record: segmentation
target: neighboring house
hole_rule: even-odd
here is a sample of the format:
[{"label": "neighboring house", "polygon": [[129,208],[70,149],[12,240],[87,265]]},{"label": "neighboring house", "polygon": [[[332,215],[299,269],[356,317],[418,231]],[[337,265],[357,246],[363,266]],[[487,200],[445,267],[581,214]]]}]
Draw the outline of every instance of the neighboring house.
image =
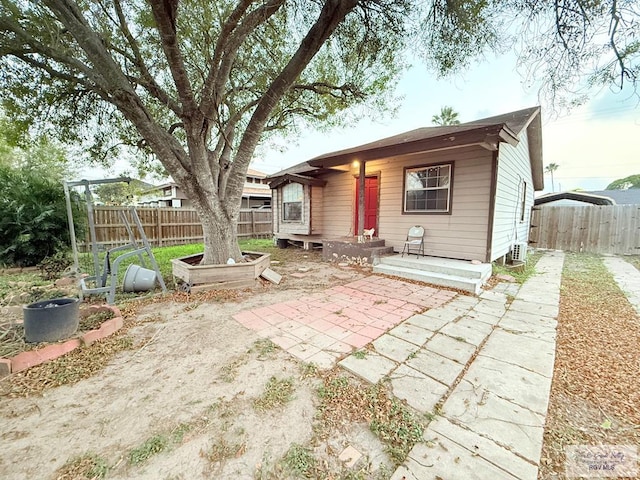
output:
[{"label": "neighboring house", "polygon": [[527,243],[534,192],[543,189],[542,137],[540,107],[535,107],[458,125],[422,128],[352,148],[322,155],[270,176],[274,233],[277,238],[319,243],[326,239],[357,235],[359,177],[364,176],[364,229],[375,228],[376,234],[396,251],[402,251],[408,230],[413,224],[425,227],[425,255],[488,262],[507,255],[517,244]]},{"label": "neighboring house", "polygon": [[271,205],[271,190],[268,184],[267,176],[265,173],[252,169],[248,169],[246,182],[243,190],[242,203],[241,208],[257,208],[263,206],[264,208]]},{"label": "neighboring house", "polygon": [[551,194],[546,194],[535,199],[535,206],[578,206],[601,205],[640,205],[640,189],[628,189],[626,190],[579,191],[562,192]]},{"label": "neighboring house", "polygon": [[[139,198],[138,205],[144,206],[161,207],[190,208],[192,206],[191,202],[176,183],[170,182],[165,184],[153,187],[145,191]],[[243,190],[241,208],[255,208],[263,206],[269,206],[271,202],[271,191],[266,178],[267,174],[252,169],[248,169],[246,181]]]}]

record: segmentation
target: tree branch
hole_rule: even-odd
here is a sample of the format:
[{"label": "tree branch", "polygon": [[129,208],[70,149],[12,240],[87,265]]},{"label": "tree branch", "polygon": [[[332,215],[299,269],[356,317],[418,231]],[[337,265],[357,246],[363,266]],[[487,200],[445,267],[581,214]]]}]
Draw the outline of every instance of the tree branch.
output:
[{"label": "tree branch", "polygon": [[208,106],[213,104],[213,85],[219,69],[222,56],[232,32],[237,27],[238,23],[248,8],[256,0],[244,0],[239,3],[231,14],[224,23],[215,45],[214,53],[209,72],[203,86],[201,93],[201,108]]},{"label": "tree branch", "polygon": [[[69,67],[84,75],[97,84],[101,84],[102,80],[102,76],[82,62],[55,49],[42,43],[26,33],[26,31],[20,28],[16,28],[18,24],[13,23],[4,18],[0,18],[0,30],[11,32],[17,37],[18,42],[22,42],[30,47],[32,50],[14,47],[5,50],[5,52],[17,56],[21,54],[26,55],[30,53],[37,53]],[[107,87],[103,82],[101,87]]]},{"label": "tree branch", "polygon": [[[307,33],[295,53],[281,72],[274,80],[261,98],[251,118],[239,145],[237,154],[232,165],[231,181],[227,184],[231,189],[231,193],[237,197],[241,195],[240,181],[242,180],[270,114],[285,93],[293,84],[322,46],[348,14],[357,6],[359,0],[326,0],[319,16]],[[233,191],[234,186],[237,191]]]},{"label": "tree branch", "polygon": [[355,84],[348,83],[338,86],[329,84],[325,82],[315,82],[310,84],[300,84],[294,85],[290,88],[297,90],[305,90],[322,95],[329,95],[337,99],[345,99],[349,97],[356,99],[365,99],[365,94],[357,88]]},{"label": "tree branch", "polygon": [[228,79],[238,51],[241,45],[252,32],[260,25],[265,22],[280,9],[285,0],[270,0],[248,14],[243,22],[238,26],[234,30],[225,41],[223,49],[219,54],[216,50],[214,57],[215,66],[211,69],[203,88],[201,107],[202,112],[208,116],[211,111],[216,111],[219,104],[222,91]]},{"label": "tree branch", "polygon": [[159,100],[163,104],[172,110],[177,116],[181,115],[182,111],[179,104],[163,89],[157,83],[150,73],[142,56],[138,43],[131,32],[124,14],[120,0],[114,0],[114,6],[118,19],[118,26],[122,32],[133,53],[132,63],[140,70],[141,76],[141,80],[135,81],[144,88],[153,96]]},{"label": "tree branch", "polygon": [[160,36],[162,47],[166,57],[172,76],[174,80],[180,101],[182,105],[182,115],[192,116],[196,110],[196,104],[191,84],[188,77],[183,58],[182,53],[178,44],[176,26],[177,18],[178,0],[149,0]]}]

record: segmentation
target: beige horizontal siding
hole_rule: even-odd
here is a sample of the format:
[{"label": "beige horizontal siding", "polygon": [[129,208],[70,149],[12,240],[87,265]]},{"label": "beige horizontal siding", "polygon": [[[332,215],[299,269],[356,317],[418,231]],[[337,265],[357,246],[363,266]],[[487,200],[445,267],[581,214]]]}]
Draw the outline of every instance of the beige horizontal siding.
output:
[{"label": "beige horizontal siding", "polygon": [[354,200],[355,194],[355,177],[349,172],[339,172],[334,174],[328,174],[322,178],[328,182],[324,188],[323,197],[322,221],[323,229],[322,235],[327,238],[353,235]]},{"label": "beige horizontal siding", "polygon": [[[378,228],[379,236],[397,251],[402,250],[408,229],[415,224],[425,226],[425,253],[430,255],[471,260],[484,260],[486,256],[491,174],[492,153],[480,147],[465,147],[446,151],[418,154],[367,162],[366,175],[379,175],[379,193]],[[321,178],[328,183],[321,190],[321,196],[317,192],[320,188],[313,188],[311,204],[313,234],[320,233],[326,238],[354,235],[355,188],[356,184],[355,171],[329,173]],[[452,211],[451,215],[433,214],[406,214],[402,213],[404,167],[410,167],[453,162],[453,184]],[[281,220],[274,220],[279,226],[280,231],[290,231],[290,226],[285,226]],[[274,216],[278,210],[274,206]]]},{"label": "beige horizontal siding", "polygon": [[[480,147],[467,147],[438,152],[406,156],[392,161],[387,160],[367,162],[367,172],[380,171],[379,235],[398,251],[402,250],[408,229],[415,224],[425,226],[425,254],[452,258],[484,260],[486,254],[492,153]],[[444,163],[453,161],[453,190],[451,215],[429,214],[402,214],[404,167]]]},{"label": "beige horizontal siding", "polygon": [[322,234],[324,225],[324,187],[312,186],[311,189],[311,233],[315,235]]}]

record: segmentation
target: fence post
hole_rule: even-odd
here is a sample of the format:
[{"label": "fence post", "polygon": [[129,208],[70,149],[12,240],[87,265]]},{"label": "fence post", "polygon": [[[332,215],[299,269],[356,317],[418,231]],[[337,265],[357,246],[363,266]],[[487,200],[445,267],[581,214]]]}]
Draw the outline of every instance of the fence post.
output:
[{"label": "fence post", "polygon": [[160,207],[156,207],[155,211],[156,215],[156,219],[157,239],[157,243],[158,247],[162,247],[163,242],[162,239],[162,227],[161,216]]},{"label": "fence post", "polygon": [[254,238],[256,235],[255,214],[256,211],[253,208],[251,211],[251,238]]}]

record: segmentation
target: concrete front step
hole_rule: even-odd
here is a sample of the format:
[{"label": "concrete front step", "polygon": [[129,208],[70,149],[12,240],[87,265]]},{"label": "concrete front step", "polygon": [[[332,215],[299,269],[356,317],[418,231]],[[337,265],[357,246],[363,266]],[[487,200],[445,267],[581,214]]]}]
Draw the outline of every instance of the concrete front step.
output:
[{"label": "concrete front step", "polygon": [[343,261],[352,262],[358,261],[366,259],[366,263],[372,263],[374,258],[393,253],[393,247],[389,246],[385,246],[385,240],[377,238],[360,243],[357,242],[357,238],[348,238],[344,239],[325,239],[322,241],[323,247],[323,261],[339,262]]},{"label": "concrete front step", "polygon": [[485,281],[491,276],[492,272],[491,264],[484,263],[476,265],[465,261],[434,257],[423,256],[416,258],[416,256],[407,256],[396,255],[384,257],[380,259],[380,263],[395,267],[401,267],[416,270],[425,271],[429,273],[439,273],[453,276]]},{"label": "concrete front step", "polygon": [[481,287],[484,281],[479,278],[474,279],[438,272],[428,272],[424,270],[386,264],[387,263],[381,263],[373,267],[373,273],[380,273],[423,282],[439,286],[454,288],[469,292],[474,294],[478,294],[482,291]]},{"label": "concrete front step", "polygon": [[371,252],[370,258],[380,257],[384,255],[388,255],[393,254],[394,251],[392,246],[378,246],[380,247],[375,247],[365,248],[364,250]]}]

